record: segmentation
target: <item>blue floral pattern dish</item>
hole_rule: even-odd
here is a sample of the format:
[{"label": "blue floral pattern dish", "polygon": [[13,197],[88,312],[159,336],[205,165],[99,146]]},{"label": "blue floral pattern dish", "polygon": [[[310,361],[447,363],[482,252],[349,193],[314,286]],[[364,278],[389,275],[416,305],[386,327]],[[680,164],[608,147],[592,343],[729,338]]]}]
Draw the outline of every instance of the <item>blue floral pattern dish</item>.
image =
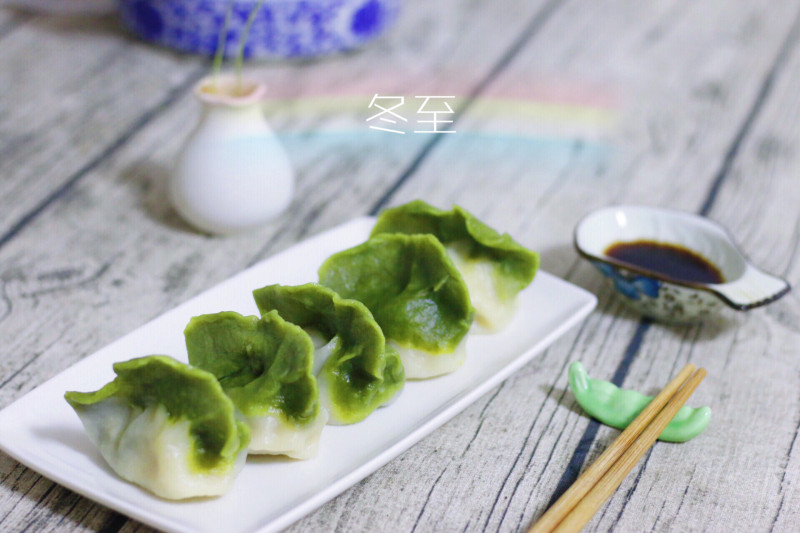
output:
[{"label": "blue floral pattern dish", "polygon": [[[359,47],[384,32],[397,18],[400,0],[266,0],[254,20],[244,52],[244,57],[309,57],[330,54]],[[130,30],[145,40],[182,51],[209,56],[214,55],[230,2],[223,0],[120,0],[119,4],[121,20]],[[230,58],[237,53],[241,34],[250,13],[257,4],[257,0],[232,0],[231,20],[225,45],[225,55]]]},{"label": "blue floral pattern dish", "polygon": [[643,276],[621,271],[607,264],[592,260],[592,264],[605,276],[612,280],[616,290],[628,298],[634,300],[640,300],[643,296],[651,298],[658,298],[661,284],[658,280]]},{"label": "blue floral pattern dish", "polygon": [[[707,218],[692,214],[649,206],[610,206],[590,213],[579,222],[575,229],[574,244],[579,254],[590,261],[613,285],[626,304],[644,316],[671,323],[686,323],[705,319],[717,313],[725,306],[744,311],[768,304],[780,298],[790,290],[789,284],[782,278],[762,271],[746,259],[726,230]],[[623,263],[605,253],[610,246],[621,243],[639,241],[673,244],[693,251],[718,268],[722,275],[722,282],[709,283],[681,280],[628,263]]]},{"label": "blue floral pattern dish", "polygon": [[591,264],[613,283],[615,290],[624,297],[625,303],[642,315],[667,322],[679,323],[690,322],[710,316],[720,308],[720,301],[710,294],[632,272],[616,265],[590,260]]}]

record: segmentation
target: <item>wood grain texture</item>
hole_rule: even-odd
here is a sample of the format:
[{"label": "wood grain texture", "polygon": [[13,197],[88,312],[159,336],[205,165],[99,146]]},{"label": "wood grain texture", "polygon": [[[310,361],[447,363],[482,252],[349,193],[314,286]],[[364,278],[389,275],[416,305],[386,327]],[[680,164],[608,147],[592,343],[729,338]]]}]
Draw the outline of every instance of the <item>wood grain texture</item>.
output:
[{"label": "wood grain texture", "polygon": [[[113,18],[32,17],[4,38],[0,50],[0,84],[3,96],[0,106],[0,134],[4,138],[0,155],[0,170],[4,178],[0,183],[0,193],[5,201],[0,217],[0,244],[7,242],[31,216],[55,201],[70,187],[181,95],[206,71],[205,65],[196,59],[161,53],[130,40]],[[36,68],[30,68],[35,57]]]},{"label": "wood grain texture", "polygon": [[[545,251],[544,264],[559,274],[570,274],[571,265],[568,259],[572,254],[561,249],[562,254],[548,254],[548,250],[559,251],[558,243],[569,242],[570,232],[580,213],[609,202],[635,201],[668,205],[690,209],[702,204],[717,172],[739,135],[743,124],[747,122],[754,100],[761,91],[764,78],[753,77],[747,87],[742,83],[747,75],[755,69],[765,76],[770,72],[785,40],[789,38],[796,6],[782,15],[776,14],[773,23],[781,23],[782,31],[771,40],[772,56],[765,61],[755,49],[748,50],[746,42],[755,37],[749,34],[739,47],[740,54],[729,56],[723,66],[715,56],[727,55],[709,45],[725,36],[737,33],[737,25],[725,18],[711,19],[696,14],[696,20],[704,20],[704,30],[687,26],[680,32],[673,32],[672,49],[707,50],[706,70],[697,70],[697,58],[689,54],[680,55],[687,63],[682,64],[674,59],[666,64],[672,71],[650,72],[650,79],[627,58],[615,57],[617,65],[626,65],[637,74],[630,80],[626,80],[625,87],[640,85],[639,91],[633,90],[634,100],[630,105],[620,143],[629,151],[612,161],[606,168],[599,164],[574,170],[572,176],[567,172],[558,173],[537,168],[533,163],[540,163],[542,158],[531,155],[529,166],[519,158],[500,152],[505,158],[487,156],[485,162],[473,158],[459,165],[453,153],[475,153],[478,144],[470,147],[474,150],[463,149],[468,141],[461,139],[449,139],[441,144],[442,153],[452,144],[452,151],[439,157],[433,157],[420,167],[413,180],[409,180],[406,188],[400,190],[392,203],[398,203],[424,194],[431,195],[430,184],[436,176],[448,175],[446,185],[438,181],[435,197],[441,203],[457,202],[468,206],[490,219],[495,215],[497,226],[513,219],[519,226],[505,227],[517,235],[528,236],[536,247]],[[648,529],[647,522],[642,522],[643,515],[648,518],[653,529],[691,529],[692,517],[702,516],[707,529],[727,530],[733,525],[733,529],[756,529],[769,527],[763,516],[753,517],[747,506],[753,495],[729,489],[721,492],[730,503],[729,508],[724,511],[710,509],[698,495],[714,487],[714,477],[724,473],[718,468],[715,473],[709,473],[711,479],[703,479],[692,470],[682,469],[682,464],[693,464],[691,449],[687,446],[673,451],[668,458],[648,463],[648,470],[638,477],[640,484],[644,478],[647,490],[635,490],[637,478],[633,478],[611,505],[596,528],[601,531],[615,526],[622,530]],[[544,508],[570,458],[557,449],[576,450],[575,455],[585,455],[588,447],[589,460],[607,443],[614,432],[605,428],[592,431],[584,425],[577,431],[569,427],[563,428],[563,418],[555,422],[559,437],[572,437],[527,456],[523,475],[513,472],[521,464],[516,456],[512,462],[512,477],[501,481],[501,493],[489,513],[496,516],[477,524],[492,530],[518,530]],[[651,391],[662,384],[656,380],[673,372],[694,353],[716,343],[711,341],[738,325],[747,323],[746,319],[735,316],[703,328],[679,328],[647,327],[640,346],[631,346],[634,331],[629,330],[611,338],[619,339],[616,344],[600,343],[600,349],[609,351],[607,357],[622,357],[622,361],[590,361],[593,367],[606,369],[607,378],[621,373],[620,377],[631,376],[630,387]],[[405,488],[404,492],[430,492],[429,502],[421,516],[423,530],[441,528],[447,530],[460,530],[462,525],[468,529],[474,526],[475,509],[485,507],[484,494],[476,493],[469,481],[478,477],[490,485],[492,473],[476,469],[468,472],[456,482],[442,483],[440,476],[447,476],[451,469],[429,473],[432,482],[421,482],[416,491]],[[500,395],[508,388],[508,396],[505,403],[501,402],[499,410],[518,409],[517,399],[524,404],[527,396],[509,380]],[[370,492],[379,491],[379,500],[389,499],[389,490],[381,487],[397,487],[392,483],[396,479],[384,479],[382,471],[366,481],[371,482]],[[715,421],[726,427],[737,427],[736,414],[743,407],[739,404],[725,405],[725,413],[721,417],[715,413]],[[488,207],[482,195],[490,189],[505,191],[513,189],[513,194],[505,194],[501,203]],[[613,67],[594,58],[576,68],[575,72],[607,71]],[[503,174],[495,171],[500,160],[510,160],[519,165],[519,172],[503,179]],[[448,487],[469,487],[456,509],[451,508]],[[613,39],[615,25],[595,13],[589,13],[586,20],[610,29],[608,38]],[[708,90],[714,95],[731,86],[738,86],[737,95],[727,95],[725,103],[707,96]],[[663,27],[662,20],[648,27],[647,13],[638,13],[642,34],[651,35],[652,26]],[[574,32],[585,35],[586,28],[575,23],[581,20],[576,13],[564,11],[557,16],[569,17],[569,22],[578,27]],[[699,457],[715,456],[719,442],[706,442],[706,449],[693,451]],[[669,88],[675,91],[666,91],[660,84],[664,76],[668,79],[672,76],[683,79],[683,83]],[[583,267],[579,267],[568,279],[584,284],[587,273]],[[797,412],[796,395],[787,394],[785,407],[791,412]],[[591,159],[565,155],[561,160],[576,166]],[[542,184],[530,185],[538,177],[537,172],[547,175],[549,171],[552,181]],[[537,54],[532,46],[530,57],[532,62],[542,61],[541,57],[554,58],[551,54]],[[753,28],[752,14],[743,13],[742,27]],[[564,366],[556,372],[549,368],[548,377],[555,375],[565,384]],[[503,460],[490,455],[484,463],[494,465],[499,470]],[[629,347],[636,348],[633,361],[627,361],[628,368],[623,367]],[[550,467],[547,472],[528,471],[529,466],[538,464]],[[748,402],[760,392],[758,388],[742,384],[749,391]],[[558,62],[558,56],[551,61],[557,62],[561,71],[571,71],[569,62]],[[636,48],[637,59],[643,62],[655,61],[652,57],[641,57],[642,51]],[[701,404],[705,401],[717,408],[716,404],[708,400],[714,394],[696,399]],[[784,428],[790,426],[793,417],[786,421],[785,411],[776,410],[784,414],[782,420]],[[566,184],[555,181],[556,176],[561,179],[573,177],[574,182]],[[608,6],[598,5],[596,10],[608,13],[613,12]],[[572,48],[570,57],[580,63],[580,55]],[[742,449],[736,459],[743,460],[748,457],[748,452]],[[752,407],[754,413],[765,409],[764,402]],[[545,243],[537,243],[535,239],[552,239],[551,248]],[[746,366],[760,366],[760,362],[752,360],[744,361]],[[726,353],[715,350],[705,357],[712,358]],[[606,50],[602,43],[595,43],[591,50]],[[742,476],[752,475],[752,469],[740,470]],[[566,356],[571,360],[581,358],[576,352]],[[666,498],[669,489],[680,498]],[[357,508],[352,511],[353,516],[359,516],[363,509]],[[763,422],[764,426],[778,422],[774,418]],[[770,374],[763,379],[767,382],[778,377]],[[555,479],[547,479],[548,471],[556,473]],[[771,460],[785,451],[776,449]],[[519,443],[515,442],[508,448],[519,450]],[[795,384],[791,381],[786,384],[787,390],[794,388]],[[662,480],[655,491],[652,486],[656,480]],[[686,495],[688,486],[698,493]],[[561,213],[576,214],[565,220]],[[693,507],[692,514],[684,512],[687,506]],[[423,460],[424,451],[420,450],[418,460]],[[552,28],[564,28],[554,21]],[[513,76],[515,71],[512,65],[508,76]],[[530,179],[523,185],[521,175]],[[739,33],[746,34],[752,30],[741,29]],[[496,83],[501,84],[506,80],[502,76]],[[671,48],[665,43],[661,43],[665,50]],[[701,88],[714,87],[718,89],[697,90]],[[631,501],[639,505],[630,509]],[[297,529],[302,530],[305,523],[300,523]],[[443,435],[442,441],[453,442]],[[703,441],[699,440],[693,446],[700,446]],[[685,502],[690,497],[695,505]],[[665,488],[664,480],[672,480]],[[666,494],[662,499],[657,498],[660,493]],[[631,10],[625,10],[626,15],[631,16]],[[520,54],[521,62],[527,50]],[[669,130],[682,127],[683,131]],[[675,10],[666,10],[673,16]],[[700,490],[694,485],[697,479]],[[545,197],[540,205],[540,195]],[[732,483],[742,484],[742,479]],[[649,505],[653,500],[658,506]],[[574,144],[580,145],[580,137]],[[557,457],[555,466],[552,457]],[[588,141],[593,140],[590,132]],[[768,473],[761,479],[768,479]],[[435,498],[441,492],[440,500]],[[465,144],[455,146],[460,141]],[[629,39],[637,41],[628,34]],[[739,100],[732,103],[731,98]]]},{"label": "wood grain texture", "polygon": [[[296,152],[289,142],[290,154],[296,155],[299,178],[298,201],[291,219],[302,223],[284,228],[276,224],[258,234],[223,240],[193,233],[176,218],[164,201],[163,179],[178,148],[198,114],[192,98],[182,98],[152,121],[152,127],[142,127],[77,180],[2,244],[5,313],[0,328],[10,342],[7,351],[23,355],[2,361],[2,401],[4,405],[54,373],[159,313],[277,249],[301,238],[316,215],[312,209],[328,207],[328,198],[339,195],[353,177],[345,165],[352,164],[366,180],[361,186],[367,187],[376,170],[382,171],[384,180],[392,180],[397,159],[412,157],[419,138],[389,149],[374,168],[360,168],[363,146],[349,144],[347,139],[330,144],[301,138]],[[394,66],[399,68],[415,61],[421,81],[433,75],[442,60],[456,53],[471,57],[486,51],[461,81],[468,87],[486,73],[496,60],[490,52],[505,53],[502,40],[489,47],[480,45],[477,37],[503,16],[510,27],[525,25],[515,10],[475,19],[464,17],[460,3],[446,3],[453,27],[447,39],[430,40],[430,47],[416,46],[414,57],[399,56]],[[387,56],[393,56],[396,44],[374,47],[357,56],[329,60],[337,65],[317,70],[306,64],[267,66],[266,71],[290,88],[301,81],[312,90],[319,79],[335,85],[338,78],[344,85]],[[7,493],[3,484],[3,503],[14,510],[3,519],[4,527],[14,528],[29,521],[28,515],[35,511],[51,516],[55,512],[30,495],[33,486],[49,483],[30,471],[24,471],[24,489]],[[410,10],[394,35],[419,28],[434,15],[419,6],[416,17]],[[119,518],[82,499],[79,512],[102,516],[102,529],[118,527]],[[70,492],[52,485],[46,491],[59,499],[71,496]],[[353,217],[344,202],[334,212],[342,221]],[[405,77],[396,76],[392,88],[404,90]],[[35,312],[41,321],[33,325],[23,317]],[[472,47],[456,43],[456,35],[465,36]],[[281,116],[271,117],[279,130],[283,125]],[[317,206],[302,201],[312,194]],[[344,144],[350,154],[333,150]],[[354,120],[349,112],[336,120]],[[58,529],[50,520],[40,526]],[[48,331],[40,331],[39,324],[48,323]],[[48,234],[58,235],[58,239],[41,239]],[[301,122],[303,118],[289,116],[287,120]],[[145,300],[139,298],[145,291],[151,296]],[[530,14],[540,6],[531,3]]]},{"label": "wood grain texture", "polygon": [[[0,104],[0,223],[8,237],[0,241],[0,408],[57,372],[160,313],[264,257],[356,215],[418,197],[442,206],[458,203],[542,252],[544,268],[600,295],[598,310],[529,365],[413,448],[291,528],[295,531],[519,531],[543,511],[549,500],[618,434],[585,418],[565,387],[568,362],[581,359],[592,374],[646,392],[655,391],[690,358],[710,371],[691,401],[715,410],[706,434],[685,445],[657,445],[590,525],[590,530],[792,530],[800,521],[800,437],[800,363],[796,360],[800,312],[795,294],[767,308],[698,326],[668,327],[639,321],[570,247],[572,226],[586,211],[612,202],[640,202],[701,211],[728,225],[751,259],[797,284],[798,215],[797,148],[797,3],[715,2],[448,2],[409,2],[400,23],[386,38],[353,55],[308,63],[268,63],[252,66],[249,73],[269,80],[274,91],[266,110],[298,170],[298,192],[290,211],[279,221],[252,234],[222,239],[195,234],[178,220],[164,199],[163,179],[198,110],[187,88],[202,71],[200,62],[127,41],[108,20],[102,31],[81,31],[78,23],[27,21],[0,41],[0,88],[13,82],[21,101]],[[0,456],[0,529],[145,531],[150,530],[52,483],[5,456]],[[367,103],[374,92],[413,96],[441,92],[457,95],[455,134],[442,136],[384,134],[366,129]],[[47,50],[49,72],[23,69],[33,42]],[[59,51],[68,43],[82,52],[80,65],[67,70]],[[75,113],[57,96],[71,89]],[[31,144],[12,141],[27,131]],[[139,83],[131,93],[119,89],[126,83]],[[79,92],[80,79],[94,80]],[[100,123],[100,134],[85,130]]]}]

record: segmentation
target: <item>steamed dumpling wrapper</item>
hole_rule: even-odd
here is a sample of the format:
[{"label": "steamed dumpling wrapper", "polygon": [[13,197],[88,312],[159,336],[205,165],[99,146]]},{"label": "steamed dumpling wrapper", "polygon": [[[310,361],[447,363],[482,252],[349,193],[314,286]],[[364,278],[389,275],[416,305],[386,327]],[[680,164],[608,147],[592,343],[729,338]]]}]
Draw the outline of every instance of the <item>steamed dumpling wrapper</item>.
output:
[{"label": "steamed dumpling wrapper", "polygon": [[137,484],[164,498],[175,499],[219,495],[225,493],[244,464],[249,437],[248,427],[236,419],[234,406],[211,373],[184,364],[165,356],[149,356],[115,364],[116,378],[99,390],[91,393],[67,392],[65,398],[78,414],[90,438],[110,466],[120,477]]},{"label": "steamed dumpling wrapper", "polygon": [[383,333],[367,307],[358,301],[341,298],[332,290],[317,284],[307,284],[300,286],[271,285],[254,291],[254,297],[261,313],[276,310],[282,318],[303,328],[317,339],[314,364],[319,386],[322,405],[328,410],[332,423],[349,424],[361,421],[378,407],[388,402],[402,389],[405,377],[402,364],[396,351],[386,347]]},{"label": "steamed dumpling wrapper", "polygon": [[506,325],[514,315],[517,294],[531,283],[539,266],[539,255],[515,242],[507,233],[502,235],[480,221],[463,208],[455,205],[451,211],[440,210],[420,200],[416,200],[404,205],[386,210],[379,216],[371,235],[391,233],[416,234],[431,234],[438,238],[445,246],[468,286],[472,303],[476,311],[476,322],[488,331],[497,331]]},{"label": "steamed dumpling wrapper", "polygon": [[327,420],[325,409],[320,409],[317,383],[312,371],[314,349],[311,339],[301,328],[284,320],[274,311],[261,317],[243,316],[232,311],[193,317],[185,329],[186,346],[191,364],[209,371],[216,376],[225,392],[244,416],[251,430],[250,454],[280,454],[299,459],[306,459],[316,455],[321,432]]},{"label": "steamed dumpling wrapper", "polygon": [[383,331],[389,345],[399,352],[407,378],[426,378],[451,372],[462,364],[466,355],[465,340],[473,318],[473,311],[466,285],[441,243],[431,235],[408,235],[392,234],[379,236],[357,246],[333,255],[325,261],[319,270],[320,283],[334,290],[342,297],[360,301],[370,310]]}]

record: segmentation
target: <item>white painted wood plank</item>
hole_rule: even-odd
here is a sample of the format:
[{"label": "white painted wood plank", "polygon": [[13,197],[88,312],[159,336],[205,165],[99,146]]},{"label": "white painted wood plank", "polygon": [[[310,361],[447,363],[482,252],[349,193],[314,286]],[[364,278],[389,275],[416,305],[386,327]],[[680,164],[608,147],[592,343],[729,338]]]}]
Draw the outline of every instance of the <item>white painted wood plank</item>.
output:
[{"label": "white painted wood plank", "polygon": [[[796,348],[800,333],[800,317],[796,292],[767,308],[750,313],[746,320],[724,323],[709,332],[701,329],[692,356],[709,368],[710,380],[699,393],[698,401],[714,402],[714,432],[706,439],[697,441],[698,453],[708,458],[689,474],[691,482],[681,494],[681,486],[668,473],[670,468],[685,465],[684,457],[667,447],[655,451],[624,512],[619,505],[596,523],[596,530],[605,530],[614,523],[609,517],[620,515],[619,528],[639,526],[725,530],[756,529],[792,532],[800,521],[800,497],[793,485],[800,474],[800,453],[797,448],[800,408],[797,391],[800,387],[800,369]],[[797,251],[800,188],[794,172],[794,150],[786,150],[800,139],[796,121],[798,110],[795,95],[798,88],[798,42],[795,34],[786,50],[786,60],[766,89],[763,107],[745,133],[709,214],[727,226],[751,259],[764,268],[783,275],[795,286],[800,278]],[[664,495],[661,511],[653,494]]]},{"label": "white painted wood plank", "polygon": [[[800,478],[800,452],[798,448],[800,369],[796,350],[800,339],[800,308],[797,293],[793,292],[779,302],[753,314],[737,329],[727,328],[719,333],[713,352],[694,348],[715,379],[704,394],[726,400],[717,403],[715,417],[715,441],[706,446],[706,454],[715,458],[694,474],[694,482],[674,523],[678,529],[696,523],[707,528],[743,528],[743,517],[750,516],[755,528],[792,532],[800,521],[800,496],[793,481]],[[786,64],[778,71],[763,103],[763,108],[748,131],[720,189],[710,215],[728,227],[751,259],[764,268],[784,276],[796,287],[800,279],[797,254],[800,183],[795,173],[797,165],[794,147],[800,139],[797,117],[800,111],[795,97],[800,83],[797,73],[800,59],[796,34],[786,54]],[[755,507],[748,505],[748,496],[761,502]],[[709,513],[709,498],[717,509]],[[636,505],[645,505],[640,494]],[[638,490],[644,492],[650,487],[646,485]]]},{"label": "white painted wood plank", "polygon": [[131,40],[113,17],[92,18],[32,17],[0,40],[0,149],[0,238],[4,238],[7,232],[78,174],[95,163],[122,138],[134,131],[162,106],[168,105],[175,94],[184,92],[205,69],[202,62],[196,58],[166,53]]}]

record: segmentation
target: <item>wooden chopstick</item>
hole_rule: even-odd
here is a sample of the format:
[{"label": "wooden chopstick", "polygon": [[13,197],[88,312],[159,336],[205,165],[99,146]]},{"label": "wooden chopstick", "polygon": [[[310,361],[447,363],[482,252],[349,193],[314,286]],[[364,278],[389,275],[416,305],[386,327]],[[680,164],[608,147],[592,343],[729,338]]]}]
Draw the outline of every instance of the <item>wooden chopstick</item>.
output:
[{"label": "wooden chopstick", "polygon": [[[543,533],[553,531],[600,481],[604,476],[626,452],[636,444],[637,440],[648,428],[653,427],[646,433],[655,435],[641,452],[642,455],[649,448],[706,374],[703,368],[690,378],[695,369],[694,365],[689,363],[681,370],[603,453],[528,531],[528,533]],[[637,458],[614,487],[602,500],[597,508],[607,499],[637,462]],[[671,416],[664,406],[672,404],[674,411]],[[655,425],[664,419],[666,420],[660,428]],[[582,504],[584,514],[588,508],[588,504]],[[594,512],[593,510],[586,520],[590,519]],[[659,412],[666,414],[660,418]],[[599,494],[595,492],[594,499]],[[637,451],[641,444],[636,447]]]}]

